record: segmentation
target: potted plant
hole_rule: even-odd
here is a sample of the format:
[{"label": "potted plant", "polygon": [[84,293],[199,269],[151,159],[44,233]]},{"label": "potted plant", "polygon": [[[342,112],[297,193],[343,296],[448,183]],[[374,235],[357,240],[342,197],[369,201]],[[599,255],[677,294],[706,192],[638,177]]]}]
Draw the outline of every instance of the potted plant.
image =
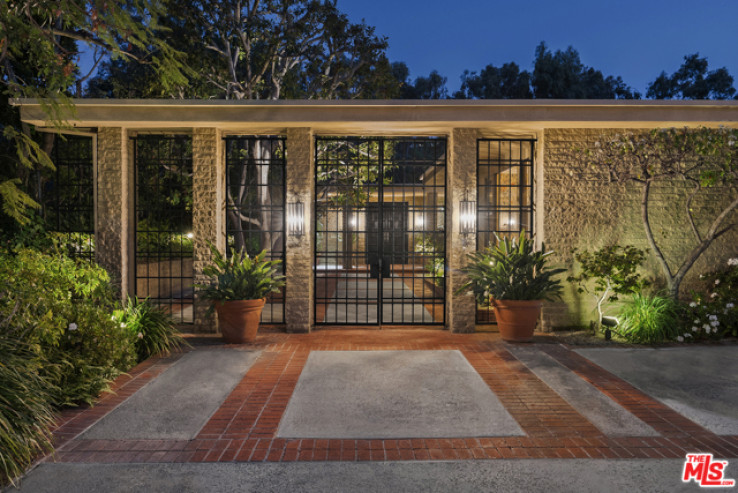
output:
[{"label": "potted plant", "polygon": [[499,330],[503,339],[508,341],[525,342],[530,341],[540,314],[543,300],[559,297],[561,290],[560,280],[552,278],[566,269],[550,269],[546,267],[547,258],[552,252],[546,252],[543,243],[540,251],[535,251],[533,241],[525,235],[525,231],[521,231],[519,237],[514,239],[496,237],[496,245],[468,255],[469,263],[461,270],[469,276],[470,280],[457,290],[457,293],[471,289],[479,303],[488,300],[493,307]]},{"label": "potted plant", "polygon": [[203,274],[211,278],[209,283],[197,284],[202,298],[213,302],[209,312],[216,311],[218,315],[219,326],[225,342],[231,344],[239,344],[251,342],[255,339],[267,294],[278,291],[285,285],[284,276],[278,274],[276,266],[281,262],[278,260],[266,261],[266,249],[251,258],[245,251],[231,250],[231,256],[223,256],[212,244],[207,243],[213,255],[213,264],[203,268]]}]

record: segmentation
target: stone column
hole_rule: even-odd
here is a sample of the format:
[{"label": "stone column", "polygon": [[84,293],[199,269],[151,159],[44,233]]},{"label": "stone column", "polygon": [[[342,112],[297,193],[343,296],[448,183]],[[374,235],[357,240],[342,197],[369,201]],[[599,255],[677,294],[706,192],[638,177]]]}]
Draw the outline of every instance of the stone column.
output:
[{"label": "stone column", "polygon": [[133,214],[130,191],[132,183],[129,171],[128,134],[127,129],[118,127],[99,128],[97,142],[97,205],[95,231],[95,259],[109,273],[114,284],[118,287],[121,298],[125,298],[134,289],[130,284],[132,262],[129,258],[129,223]]},{"label": "stone column", "polygon": [[[214,245],[221,251],[225,251],[225,203],[224,199],[225,187],[225,166],[221,131],[214,128],[194,128],[192,139],[193,165],[193,266],[195,283],[205,282],[207,278],[202,273],[204,267],[211,262],[212,257],[208,242]],[[214,317],[205,315],[210,305],[201,299],[195,290],[194,325],[195,329],[204,332],[215,332],[216,327]]]},{"label": "stone column", "polygon": [[308,128],[287,129],[286,154],[287,159],[286,176],[287,203],[300,201],[304,204],[305,218],[305,233],[302,237],[290,236],[287,231],[286,252],[286,272],[285,315],[286,329],[290,332],[309,332],[314,319],[314,275],[313,271],[314,233],[314,212],[315,184],[314,142],[312,130]]},{"label": "stone column", "polygon": [[462,235],[459,230],[460,220],[459,213],[461,200],[476,200],[476,149],[479,132],[475,129],[453,129],[449,144],[449,157],[447,165],[447,188],[446,195],[447,213],[446,218],[447,246],[447,326],[452,332],[463,333],[475,332],[476,309],[474,297],[469,293],[455,295],[456,291],[468,278],[458,270],[466,264],[466,254],[476,250],[476,235]]}]

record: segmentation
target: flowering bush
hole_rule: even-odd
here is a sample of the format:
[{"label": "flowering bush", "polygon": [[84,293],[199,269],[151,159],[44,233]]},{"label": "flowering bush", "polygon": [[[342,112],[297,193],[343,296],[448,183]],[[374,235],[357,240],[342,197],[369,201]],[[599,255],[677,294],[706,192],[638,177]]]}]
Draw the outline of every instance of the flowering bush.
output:
[{"label": "flowering bush", "polygon": [[738,336],[738,284],[738,258],[732,258],[727,261],[726,268],[699,276],[706,283],[706,291],[692,294],[693,299],[688,306],[686,324],[687,329],[679,338],[684,341],[706,339],[717,339],[729,336]]}]

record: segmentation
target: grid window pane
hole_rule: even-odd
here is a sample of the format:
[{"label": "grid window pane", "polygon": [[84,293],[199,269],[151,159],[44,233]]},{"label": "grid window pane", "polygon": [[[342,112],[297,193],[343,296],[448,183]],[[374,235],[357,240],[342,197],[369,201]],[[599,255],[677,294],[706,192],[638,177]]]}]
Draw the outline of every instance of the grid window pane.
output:
[{"label": "grid window pane", "polygon": [[[233,136],[226,138],[226,226],[228,249],[229,255],[232,248],[238,251],[245,249],[249,255],[254,255],[265,249],[269,260],[281,260],[280,268],[283,275],[285,271],[285,212],[286,204],[285,181],[285,139],[281,137],[265,137]],[[261,323],[280,324],[284,323],[284,288],[278,293],[272,293],[268,298],[262,314]]]},{"label": "grid window pane", "polygon": [[446,140],[438,138],[319,138],[316,142],[316,248],[314,261],[316,298],[315,323],[342,325],[432,325],[445,323],[445,182]]},{"label": "grid window pane", "polygon": [[189,136],[169,136],[154,135],[134,137],[136,222],[135,227],[135,293],[138,298],[148,298],[153,302],[168,309],[175,320],[180,323],[193,323],[194,291],[192,213],[192,142]]},{"label": "grid window pane", "polygon": [[47,229],[61,240],[70,256],[90,261],[94,260],[95,253],[94,234],[94,167],[92,143],[92,137],[67,135],[54,137],[54,146],[50,156],[57,170],[43,170],[39,177],[39,201],[42,205],[42,212]]},{"label": "grid window pane", "polygon": [[[535,140],[479,139],[477,145],[477,250],[481,250],[496,243],[495,235],[502,237],[518,236],[523,229],[530,235],[533,231],[533,161]],[[476,323],[493,323],[495,318],[488,302],[477,306]]]}]

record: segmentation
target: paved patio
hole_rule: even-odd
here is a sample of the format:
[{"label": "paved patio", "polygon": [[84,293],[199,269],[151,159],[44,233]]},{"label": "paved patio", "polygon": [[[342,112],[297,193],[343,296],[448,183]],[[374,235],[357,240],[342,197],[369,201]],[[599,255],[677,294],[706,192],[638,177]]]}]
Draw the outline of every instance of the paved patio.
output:
[{"label": "paved patio", "polygon": [[[173,365],[182,355],[149,360],[116,381],[113,394],[104,395],[96,406],[65,411],[55,433],[57,452],[48,461],[89,463],[134,462],[139,463],[178,462],[406,461],[518,458],[683,458],[687,452],[711,452],[717,457],[738,457],[738,436],[713,433],[622,379],[596,365],[581,355],[559,344],[508,345],[489,333],[463,335],[431,330],[327,330],[301,335],[265,332],[249,349],[260,351],[260,355],[193,439],[87,439],[83,432]],[[387,439],[309,438],[278,438],[278,429],[311,351],[370,351],[415,351],[452,350],[459,351],[522,429],[524,436],[449,436],[444,438],[417,436]],[[556,391],[514,355],[522,350],[542,355],[556,364],[559,372],[564,371],[596,390],[642,424],[643,433],[626,436],[602,430],[578,408],[584,405],[560,390]],[[205,346],[210,353],[228,349],[224,346]]]}]

